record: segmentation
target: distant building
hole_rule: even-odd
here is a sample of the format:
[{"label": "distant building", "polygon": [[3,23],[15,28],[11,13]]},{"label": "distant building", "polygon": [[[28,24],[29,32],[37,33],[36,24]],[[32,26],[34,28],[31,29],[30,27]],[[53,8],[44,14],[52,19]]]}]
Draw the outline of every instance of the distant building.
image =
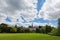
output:
[{"label": "distant building", "polygon": [[31,32],[32,31],[36,31],[36,28],[29,28]]}]

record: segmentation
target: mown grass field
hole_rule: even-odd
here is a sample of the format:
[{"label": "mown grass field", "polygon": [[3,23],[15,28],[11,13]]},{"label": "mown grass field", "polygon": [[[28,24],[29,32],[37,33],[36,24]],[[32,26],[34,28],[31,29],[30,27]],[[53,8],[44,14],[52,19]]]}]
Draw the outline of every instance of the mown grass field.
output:
[{"label": "mown grass field", "polygon": [[44,34],[34,33],[17,33],[13,34],[15,33],[9,34],[3,33],[5,34],[0,34],[0,40],[60,40],[60,37],[56,36],[52,36]]}]

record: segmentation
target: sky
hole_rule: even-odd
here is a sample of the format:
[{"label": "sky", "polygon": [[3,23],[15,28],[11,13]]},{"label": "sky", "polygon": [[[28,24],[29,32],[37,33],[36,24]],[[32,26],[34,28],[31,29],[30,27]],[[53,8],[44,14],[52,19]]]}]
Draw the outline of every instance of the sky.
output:
[{"label": "sky", "polygon": [[43,26],[46,25],[50,25],[56,27],[58,22],[57,21],[58,18],[60,18],[60,0],[0,0],[0,23],[5,23],[11,25],[25,26],[28,27],[26,26],[32,25],[32,22],[34,26],[39,26],[39,25]]}]

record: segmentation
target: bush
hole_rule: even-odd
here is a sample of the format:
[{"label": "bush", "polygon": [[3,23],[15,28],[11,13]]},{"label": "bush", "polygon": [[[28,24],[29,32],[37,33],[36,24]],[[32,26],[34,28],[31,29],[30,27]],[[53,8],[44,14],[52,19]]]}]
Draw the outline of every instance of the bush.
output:
[{"label": "bush", "polygon": [[47,34],[51,35],[56,35],[57,33],[57,29],[53,29],[50,33]]},{"label": "bush", "polygon": [[17,28],[13,27],[15,28],[11,28],[10,31],[10,32],[15,33],[17,32]]}]

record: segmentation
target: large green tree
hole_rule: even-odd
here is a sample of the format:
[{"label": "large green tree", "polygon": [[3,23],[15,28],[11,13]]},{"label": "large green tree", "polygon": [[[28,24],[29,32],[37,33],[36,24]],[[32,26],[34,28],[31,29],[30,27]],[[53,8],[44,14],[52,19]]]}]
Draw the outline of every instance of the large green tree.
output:
[{"label": "large green tree", "polygon": [[60,17],[58,20],[58,26],[57,31],[57,35],[60,36]]},{"label": "large green tree", "polygon": [[60,17],[58,20],[58,25],[57,30],[56,28],[53,32],[53,35],[60,36]]},{"label": "large green tree", "polygon": [[51,26],[47,25],[45,27],[45,32],[46,34],[52,31],[52,30]]},{"label": "large green tree", "polygon": [[0,26],[0,32],[7,32],[7,29],[8,25],[4,23],[1,23]]}]

